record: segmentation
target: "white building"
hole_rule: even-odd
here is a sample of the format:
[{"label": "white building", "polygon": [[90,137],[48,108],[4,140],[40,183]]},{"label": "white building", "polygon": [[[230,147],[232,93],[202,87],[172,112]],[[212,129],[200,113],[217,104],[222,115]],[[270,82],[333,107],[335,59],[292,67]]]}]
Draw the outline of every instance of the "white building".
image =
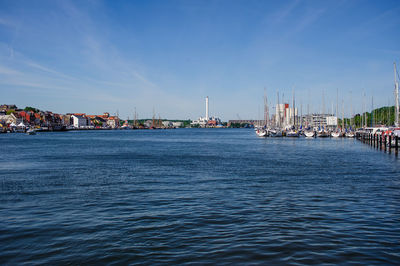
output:
[{"label": "white building", "polygon": [[338,125],[338,121],[337,117],[333,116],[327,116],[326,118],[326,122],[327,126],[337,127],[336,126]]},{"label": "white building", "polygon": [[162,121],[162,125],[167,128],[169,128],[173,126],[173,123],[170,121]]},{"label": "white building", "polygon": [[302,122],[305,127],[310,126],[311,128],[326,127],[334,128],[338,125],[338,121],[336,117],[331,114],[309,114],[311,115],[306,115],[302,117]]},{"label": "white building", "polygon": [[[0,121],[4,122],[6,124],[10,124],[12,123],[17,124],[17,120],[15,116],[9,115],[0,115]],[[21,122],[20,120],[19,122]]]},{"label": "white building", "polygon": [[208,119],[203,118],[205,117],[200,117],[199,119],[195,120],[194,119],[191,123],[191,125],[198,125],[202,127],[205,127],[207,125]]},{"label": "white building", "polygon": [[89,120],[88,119],[85,115],[81,114],[73,114],[72,116],[71,114],[72,124],[73,125],[75,129],[76,128],[88,127],[90,124]]},{"label": "white building", "polygon": [[172,122],[172,126],[178,128],[179,127],[183,127],[183,122]]},{"label": "white building", "polygon": [[120,125],[119,118],[116,116],[111,116],[107,118],[107,125],[112,128],[115,129],[113,128],[118,128]]},{"label": "white building", "polygon": [[298,110],[297,108],[289,107],[289,104],[285,103],[281,104],[277,104],[276,107],[276,111],[275,118],[280,126],[285,127],[289,127],[294,125],[295,124],[299,124],[298,114]]}]

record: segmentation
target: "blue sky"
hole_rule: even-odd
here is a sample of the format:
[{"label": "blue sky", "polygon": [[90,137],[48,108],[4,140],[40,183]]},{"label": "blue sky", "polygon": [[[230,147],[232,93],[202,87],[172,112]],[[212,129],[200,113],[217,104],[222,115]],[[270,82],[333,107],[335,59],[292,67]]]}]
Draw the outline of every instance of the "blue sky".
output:
[{"label": "blue sky", "polygon": [[400,1],[394,1],[161,1],[8,1],[0,1],[0,81],[1,103],[14,103],[21,107],[30,106],[61,113],[80,112],[95,114],[104,112],[119,113],[122,118],[132,117],[135,106],[140,117],[151,117],[154,109],[157,116],[179,119],[196,118],[204,113],[204,97],[210,96],[210,113],[226,120],[240,118],[245,119],[258,117],[262,106],[265,87],[270,102],[275,104],[278,90],[286,101],[291,101],[292,90],[295,91],[297,105],[302,104],[304,114],[309,103],[311,111],[321,111],[323,99],[326,111],[336,104],[336,90],[339,89],[339,102],[345,101],[345,113],[350,113],[350,102],[354,112],[360,112],[364,93],[368,109],[374,96],[374,107],[393,104],[393,61],[400,63]]}]

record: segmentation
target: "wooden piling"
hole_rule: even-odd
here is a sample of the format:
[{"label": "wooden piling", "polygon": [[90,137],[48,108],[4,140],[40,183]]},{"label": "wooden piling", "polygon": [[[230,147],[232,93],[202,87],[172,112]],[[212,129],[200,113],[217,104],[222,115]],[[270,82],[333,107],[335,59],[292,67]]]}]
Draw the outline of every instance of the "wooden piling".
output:
[{"label": "wooden piling", "polygon": [[384,150],[386,153],[387,145],[386,147],[387,140],[387,136],[385,133],[384,137],[383,142],[384,140],[383,147],[384,145]]},{"label": "wooden piling", "polygon": [[388,146],[389,153],[391,153],[391,142],[392,136],[390,135],[389,134],[388,139],[389,139]]},{"label": "wooden piling", "polygon": [[398,137],[396,134],[395,139],[395,154],[397,157],[398,153]]}]

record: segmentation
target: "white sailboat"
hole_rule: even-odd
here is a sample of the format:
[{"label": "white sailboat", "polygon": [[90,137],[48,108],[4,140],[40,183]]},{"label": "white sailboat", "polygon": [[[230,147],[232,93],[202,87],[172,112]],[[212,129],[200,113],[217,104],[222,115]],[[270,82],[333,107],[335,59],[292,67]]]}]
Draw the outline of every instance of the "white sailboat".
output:
[{"label": "white sailboat", "polygon": [[29,135],[36,135],[36,130],[32,128],[31,128],[27,130],[26,134]]},{"label": "white sailboat", "polygon": [[333,131],[332,130],[331,135],[333,138],[337,138],[341,136],[341,132],[339,131]]},{"label": "white sailboat", "polygon": [[309,138],[313,138],[315,136],[315,132],[312,130],[308,130],[304,132],[305,137]]},{"label": "white sailboat", "polygon": [[299,137],[299,132],[293,129],[290,130],[286,132],[286,137]]},{"label": "white sailboat", "polygon": [[324,129],[320,129],[317,133],[317,137],[326,138],[324,137],[329,137],[330,135],[328,131]]},{"label": "white sailboat", "polygon": [[281,129],[271,129],[270,132],[270,136],[273,137],[283,137],[283,133]]},{"label": "white sailboat", "polygon": [[259,128],[259,129],[256,130],[256,133],[258,137],[267,137],[267,131],[264,129]]}]

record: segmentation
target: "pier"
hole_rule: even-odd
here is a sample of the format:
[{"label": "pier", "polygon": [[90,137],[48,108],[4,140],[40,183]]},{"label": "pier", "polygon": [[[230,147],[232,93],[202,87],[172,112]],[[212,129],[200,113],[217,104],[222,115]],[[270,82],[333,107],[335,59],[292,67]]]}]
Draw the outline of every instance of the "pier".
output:
[{"label": "pier", "polygon": [[389,153],[390,155],[393,151],[396,156],[398,156],[399,144],[399,136],[380,133],[358,132],[356,134],[356,138],[360,141],[377,149],[382,150]]}]

